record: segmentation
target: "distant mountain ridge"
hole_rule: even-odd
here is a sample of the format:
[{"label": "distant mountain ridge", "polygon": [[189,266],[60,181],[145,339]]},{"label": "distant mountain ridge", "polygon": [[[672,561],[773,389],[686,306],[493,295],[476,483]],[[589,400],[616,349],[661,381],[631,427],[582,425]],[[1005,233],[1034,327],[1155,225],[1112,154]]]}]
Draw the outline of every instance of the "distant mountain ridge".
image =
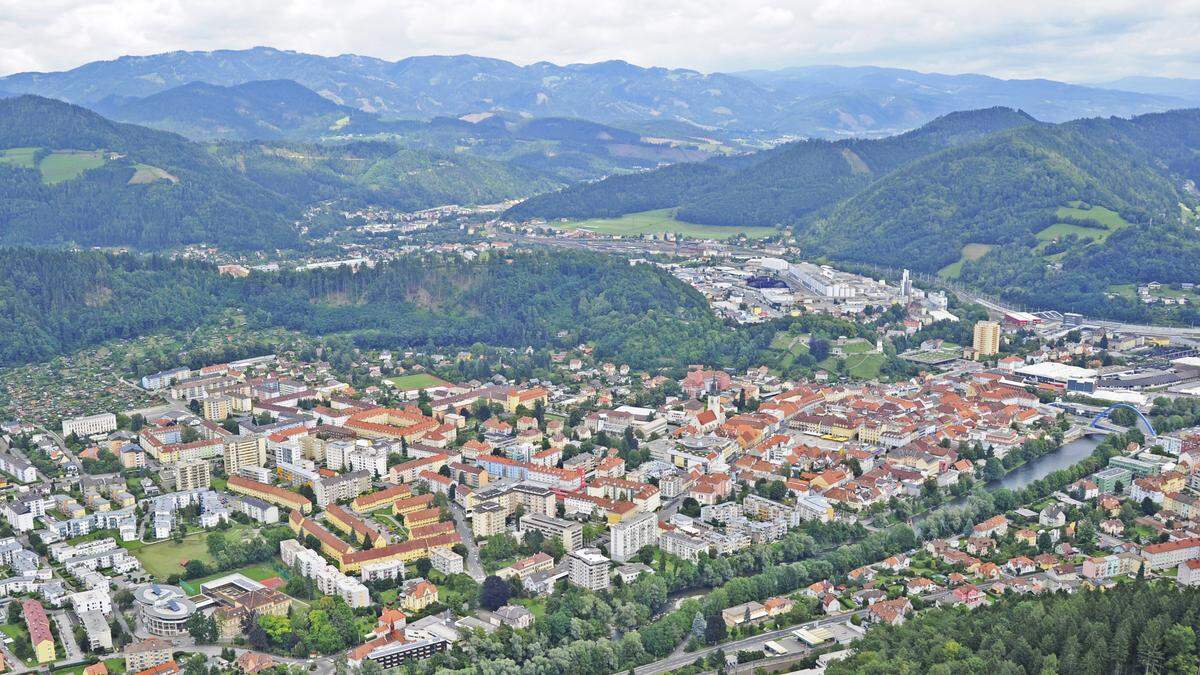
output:
[{"label": "distant mountain ridge", "polygon": [[[1134,299],[1118,296],[1122,285],[1152,281],[1183,283],[1200,279],[1200,190],[1200,108],[1131,117],[1086,119],[1056,124],[1040,122],[1017,110],[995,108],[949,114],[913,131],[890,138],[799,142],[739,158],[722,158],[574,186],[521,202],[505,215],[512,220],[607,217],[648,210],[673,208],[676,217],[687,222],[731,226],[788,226],[807,256],[942,274],[1032,305],[1140,320],[1160,319]],[[1200,312],[1190,306],[1172,320],[1200,320]]]},{"label": "distant mountain ridge", "polygon": [[563,181],[543,171],[506,162],[406,148],[378,141],[325,146],[294,143],[221,143],[206,147],[176,134],[109,120],[84,108],[53,99],[24,95],[0,100],[0,244],[76,244],[90,246],[128,246],[151,251],[204,242],[228,249],[265,250],[301,245],[297,223],[305,207],[326,199],[412,210],[448,204],[493,203],[558,188]]},{"label": "distant mountain ridge", "polygon": [[394,142],[411,149],[507,162],[566,181],[591,180],[617,172],[653,168],[665,163],[702,160],[712,155],[707,139],[647,138],[635,132],[581,119],[547,117],[527,119],[510,113],[483,113],[453,117],[436,117],[428,121],[382,119],[379,115],[340,105],[291,80],[267,80],[228,86],[192,82],[141,98],[112,95],[91,105],[94,110],[114,119],[179,133],[197,141],[269,141],[346,143],[365,140]]},{"label": "distant mountain ridge", "polygon": [[190,138],[221,138],[239,140],[272,140],[284,138],[314,124],[332,125],[340,118],[359,113],[356,109],[342,106],[291,80],[252,81],[227,87],[196,81],[141,98],[110,97],[92,104],[93,109],[110,118],[175,132]]},{"label": "distant mountain ridge", "polygon": [[1200,79],[1188,78],[1174,78],[1139,76],[1131,76],[1108,82],[1100,83],[1095,86],[1148,94],[1173,97],[1185,100],[1191,105],[1200,104]]},{"label": "distant mountain ridge", "polygon": [[542,62],[521,66],[502,60],[467,55],[410,57],[394,62],[357,55],[326,57],[260,47],[251,49],[169,53],[95,62],[59,73],[19,73],[0,79],[0,90],[54,97],[91,107],[104,101],[147,97],[194,81],[227,87],[262,80],[292,80],[339,104],[394,119],[426,119],[491,111],[506,112],[521,116],[581,118],[618,126],[659,124],[668,121],[728,138],[746,134],[760,138],[794,135],[829,137],[888,134],[910,129],[950,111],[999,105],[1024,109],[1039,119],[1058,121],[1088,116],[1130,115],[1184,106],[1187,101],[1172,96],[1108,90],[1043,80],[1003,80],[977,75],[937,75],[895,69],[818,67],[739,73],[703,73],[686,69],[644,68],[620,61],[563,65]]},{"label": "distant mountain ridge", "polygon": [[816,215],[904,163],[945,148],[973,141],[1000,130],[1037,122],[1025,113],[1005,108],[994,108],[949,114],[905,134],[878,140],[861,139],[800,141],[742,157],[712,159],[702,164],[672,166],[652,172],[571,186],[559,192],[536,196],[512,208],[507,215],[516,219],[572,217],[582,218],[616,216],[631,212],[679,206],[678,216],[691,222],[726,226],[793,224]]}]

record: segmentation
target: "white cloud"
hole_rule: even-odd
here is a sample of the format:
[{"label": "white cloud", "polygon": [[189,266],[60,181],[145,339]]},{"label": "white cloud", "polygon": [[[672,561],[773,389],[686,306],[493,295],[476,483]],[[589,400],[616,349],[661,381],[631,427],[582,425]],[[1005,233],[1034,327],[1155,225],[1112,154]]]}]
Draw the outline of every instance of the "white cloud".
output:
[{"label": "white cloud", "polygon": [[1195,0],[1094,0],[1084,3],[1037,0],[923,0],[745,0],[353,0],[335,3],[312,0],[77,0],[0,0],[0,72],[66,69],[94,60],[183,49],[201,50],[266,45],[326,55],[352,53],[395,59],[418,54],[469,53],[527,63],[536,61],[579,62],[620,58],[642,65],[688,67],[707,71],[826,63],[887,65],[955,73],[973,71],[1005,76],[1093,81],[1133,74],[1192,76],[1200,72],[1200,3]]}]

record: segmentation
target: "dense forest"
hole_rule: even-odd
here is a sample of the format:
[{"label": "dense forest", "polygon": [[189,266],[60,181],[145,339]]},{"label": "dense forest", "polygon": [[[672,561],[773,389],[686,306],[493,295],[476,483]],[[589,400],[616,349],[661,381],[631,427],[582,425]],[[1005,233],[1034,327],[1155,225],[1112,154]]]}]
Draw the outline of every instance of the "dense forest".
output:
[{"label": "dense forest", "polygon": [[1158,585],[1136,582],[1107,590],[1025,597],[1009,596],[988,606],[969,611],[961,608],[932,609],[897,627],[876,626],[854,645],[855,655],[828,668],[829,675],[856,674],[889,675],[970,673],[1016,675],[1036,675],[1040,673],[1077,673],[1083,675],[1126,673],[1194,674],[1197,670],[1197,631],[1200,627],[1200,590],[1178,588],[1171,582]]},{"label": "dense forest", "polygon": [[227,169],[298,204],[343,198],[352,204],[371,204],[402,210],[417,210],[448,204],[487,204],[525,196],[559,187],[562,181],[542,171],[488,159],[403,148],[385,142],[356,142],[340,145],[295,144],[279,143],[217,144],[212,152]]},{"label": "dense forest", "polygon": [[211,267],[153,257],[114,256],[91,252],[85,253],[27,249],[0,249],[0,365],[40,361],[109,339],[134,337],[160,330],[192,328],[206,320],[225,299],[221,299],[224,282]]},{"label": "dense forest", "polygon": [[[0,100],[0,243],[51,243],[74,242],[87,245],[131,245],[149,249],[198,242],[218,243],[231,248],[261,248],[293,245],[297,240],[290,220],[299,213],[298,205],[220,166],[204,149],[176,135],[109,121],[87,110],[56,101],[27,96]],[[14,161],[5,151],[14,148],[34,150],[28,161]]]},{"label": "dense forest", "polygon": [[730,226],[792,224],[803,222],[867,186],[874,179],[903,164],[941,149],[977,140],[993,132],[1036,122],[1026,114],[1003,108],[949,114],[913,131],[883,140],[804,141],[749,155],[715,158],[702,163],[675,165],[633,176],[619,176],[534,197],[510,209],[507,215],[515,219],[571,217],[605,217],[659,208],[680,206],[679,217],[689,222]]},{"label": "dense forest", "polygon": [[[272,143],[222,143],[204,146],[174,134],[111,121],[87,110],[54,100],[25,96],[0,100],[0,244],[75,244],[93,246],[130,246],[146,250],[161,250],[187,244],[208,243],[228,249],[263,250],[298,247],[302,242],[294,225],[307,205],[338,198],[351,205],[376,205],[403,210],[417,210],[441,205],[493,203],[558,188],[564,180],[536,167],[537,161],[504,161],[460,154],[402,147],[387,142],[359,142],[331,145]],[[545,135],[564,134],[550,125]]]},{"label": "dense forest", "polygon": [[354,273],[347,267],[300,272],[254,273],[244,280],[220,276],[208,265],[148,257],[26,249],[0,249],[0,335],[0,363],[7,364],[41,360],[113,338],[126,338],[161,330],[194,328],[228,309],[243,311],[252,327],[284,327],[315,335],[346,334],[362,347],[454,347],[482,343],[512,347],[568,347],[583,343],[594,344],[597,355],[647,368],[697,362],[745,366],[770,340],[769,330],[742,332],[725,326],[712,314],[702,296],[661,269],[599,254],[562,251],[485,256],[472,263],[455,257],[427,256],[404,258]]},{"label": "dense forest", "polygon": [[620,357],[636,367],[650,367],[695,362],[746,364],[769,334],[751,338],[726,327],[716,319],[699,293],[652,265],[631,265],[621,258],[585,253],[552,251],[504,256],[493,256],[471,263],[434,256],[405,258],[353,274],[346,268],[277,275],[253,275],[242,284],[246,299],[264,299],[248,309],[252,320],[320,335],[353,330],[360,345],[375,347],[398,344],[442,346],[482,343],[511,347],[595,345],[599,357]]}]

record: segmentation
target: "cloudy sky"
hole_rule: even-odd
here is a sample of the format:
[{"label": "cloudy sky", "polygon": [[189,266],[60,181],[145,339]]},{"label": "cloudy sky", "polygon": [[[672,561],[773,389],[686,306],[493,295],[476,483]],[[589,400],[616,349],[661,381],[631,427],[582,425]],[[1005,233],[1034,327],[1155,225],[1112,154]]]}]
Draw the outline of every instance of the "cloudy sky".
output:
[{"label": "cloudy sky", "polygon": [[392,59],[425,54],[469,53],[527,63],[545,59],[559,63],[622,59],[638,64],[725,71],[813,64],[882,65],[951,73],[980,72],[1005,77],[1039,77],[1091,83],[1128,75],[1200,76],[1200,0],[699,0],[344,0],[336,3],[311,0],[0,0],[0,74],[31,70],[64,70],[94,60],[175,50],[203,50],[263,45],[327,55],[353,53]]}]

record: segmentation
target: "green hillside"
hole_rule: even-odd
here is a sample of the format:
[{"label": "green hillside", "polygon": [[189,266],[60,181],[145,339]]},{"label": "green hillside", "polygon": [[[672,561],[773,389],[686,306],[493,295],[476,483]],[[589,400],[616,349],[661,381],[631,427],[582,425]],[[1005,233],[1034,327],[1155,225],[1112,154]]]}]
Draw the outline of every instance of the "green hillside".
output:
[{"label": "green hillside", "polygon": [[1200,180],[1200,110],[1184,110],[1129,118],[1090,119],[1054,125],[1037,123],[1014,111],[996,109],[948,115],[912,132],[888,139],[797,143],[752,155],[717,159],[583,185],[530,199],[509,211],[511,218],[611,218],[634,212],[673,208],[677,220],[717,226],[789,224],[808,253],[833,260],[877,264],[941,274],[1034,307],[1045,307],[1140,320],[1193,321],[1197,310],[1190,308],[1164,310],[1104,296],[1109,286],[1150,281],[1195,283],[1200,277],[1200,241],[1192,226],[1199,197],[1193,186]]},{"label": "green hillside", "polygon": [[735,226],[768,226],[801,223],[846,198],[898,166],[938,150],[971,142],[998,130],[1035,123],[1027,114],[1003,108],[949,114],[911,132],[883,140],[805,141],[746,156],[715,158],[701,164],[672,166],[643,174],[613,177],[600,182],[575,186],[561,192],[532,198],[510,210],[508,216],[516,219],[569,217],[574,218],[609,217],[658,208],[677,207],[679,219],[700,224]]},{"label": "green hillside", "polygon": [[[232,248],[256,248],[291,244],[297,241],[289,220],[299,209],[278,195],[222,167],[204,149],[176,135],[110,121],[83,109],[57,101],[28,96],[0,100],[0,240],[4,243],[45,243],[74,242],[85,245],[132,245],[151,249],[197,242],[220,243]],[[140,166],[156,166],[178,180],[132,181]]]},{"label": "green hillside", "polygon": [[505,163],[463,155],[451,155],[401,148],[382,142],[360,142],[342,145],[267,143],[218,145],[213,151],[218,160],[231,171],[290,199],[305,203],[338,198],[408,210],[422,209],[445,204],[485,204],[523,197],[537,192],[555,189],[562,183],[540,172]]},{"label": "green hillside", "polygon": [[[1197,199],[1184,185],[1200,176],[1194,157],[1200,149],[1200,111],[1190,110],[1122,120],[1086,120],[1067,124],[1028,126],[1002,132],[970,145],[942,151],[903,166],[847,200],[801,234],[804,241],[831,258],[914,268],[947,276],[1035,307],[1050,307],[1129,319],[1192,321],[1193,308],[1163,310],[1105,296],[1108,286],[1151,281],[1190,282],[1200,277],[1200,240],[1179,215],[1179,205],[1194,205]],[[989,245],[986,255],[964,256],[970,245]]]},{"label": "green hillside", "polygon": [[[449,204],[482,204],[520,198],[562,187],[562,180],[536,168],[468,155],[403,148],[386,142],[357,142],[332,145],[276,143],[222,143],[202,146],[175,134],[112,121],[84,109],[53,100],[26,96],[0,100],[0,244],[77,244],[87,246],[130,246],[151,251],[196,243],[214,244],[229,249],[293,248],[303,244],[293,225],[307,206],[327,199],[413,210]],[[267,91],[252,88],[260,107],[274,109],[263,101],[296,94],[294,83],[261,83]],[[308,91],[307,105],[315,110],[340,109]],[[574,127],[560,125],[545,132],[563,136]],[[212,105],[222,111],[227,95],[222,93]],[[275,121],[283,125],[290,113],[277,112]],[[249,96],[247,87],[239,87],[237,96]],[[197,115],[216,114],[201,106]]]},{"label": "green hillside", "polygon": [[129,338],[167,330],[187,330],[209,323],[226,310],[243,310],[250,328],[282,327],[316,336],[343,336],[360,346],[372,348],[414,346],[463,347],[478,343],[517,348],[565,347],[583,342],[595,345],[597,355],[648,368],[700,362],[745,366],[760,347],[756,338],[722,325],[699,293],[656,266],[630,264],[622,258],[572,250],[484,256],[470,263],[456,257],[410,256],[353,273],[348,267],[279,273],[255,273],[242,280],[218,275],[213,266],[154,257],[35,249],[0,249],[0,365],[38,361],[116,338]]}]

